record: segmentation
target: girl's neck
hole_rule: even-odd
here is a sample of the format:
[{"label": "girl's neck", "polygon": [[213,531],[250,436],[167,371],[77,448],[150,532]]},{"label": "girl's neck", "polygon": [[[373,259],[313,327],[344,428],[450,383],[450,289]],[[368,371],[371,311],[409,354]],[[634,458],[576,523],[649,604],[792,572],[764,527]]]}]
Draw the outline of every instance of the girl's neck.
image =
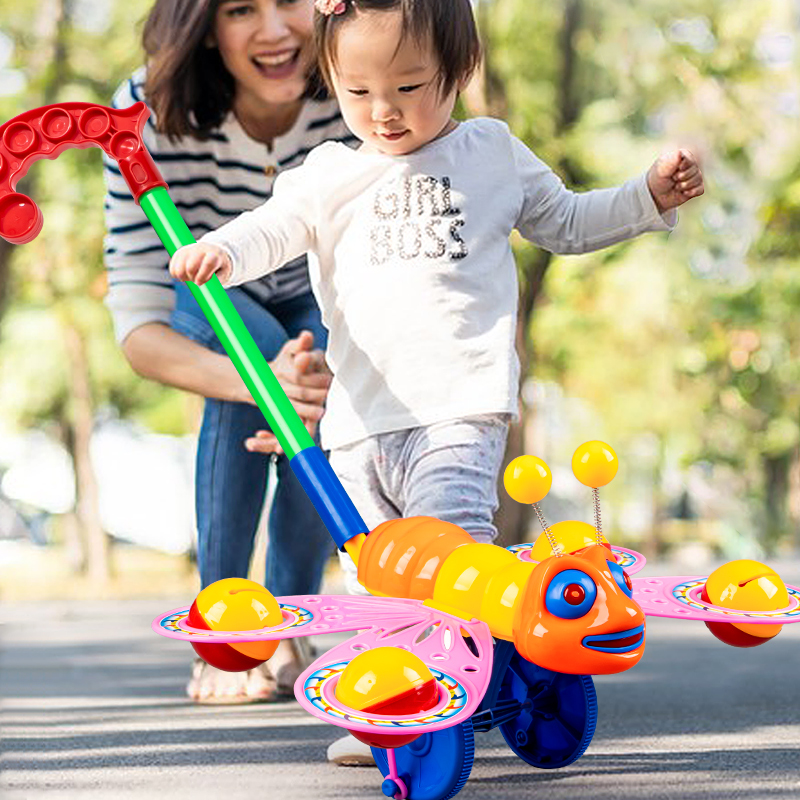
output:
[{"label": "girl's neck", "polygon": [[270,104],[249,102],[245,99],[235,98],[233,106],[233,112],[245,132],[254,140],[265,144],[271,147],[274,139],[288,132],[292,127],[297,119],[303,104],[302,98],[283,104]]}]

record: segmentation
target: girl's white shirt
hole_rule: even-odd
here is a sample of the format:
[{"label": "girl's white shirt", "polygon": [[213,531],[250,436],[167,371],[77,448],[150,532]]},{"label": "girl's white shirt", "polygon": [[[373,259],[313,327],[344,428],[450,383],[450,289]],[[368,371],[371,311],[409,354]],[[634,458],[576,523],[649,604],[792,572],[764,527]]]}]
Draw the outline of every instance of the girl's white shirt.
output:
[{"label": "girl's white shirt", "polygon": [[649,231],[671,230],[678,218],[674,211],[661,216],[642,176],[615,188],[576,193],[566,189],[560,179],[498,120],[480,118],[459,124],[453,131],[409,155],[397,157],[358,151],[337,143],[324,143],[309,154],[302,166],[278,176],[272,199],[202,238],[226,249],[235,265],[228,286],[252,280],[307,251],[312,288],[318,299],[329,334],[327,359],[335,375],[321,429],[323,447],[337,448],[374,434],[485,413],[517,413],[519,366],[514,344],[518,290],[516,270],[508,235],[515,229],[528,240],[554,253],[581,253],[602,248]]}]

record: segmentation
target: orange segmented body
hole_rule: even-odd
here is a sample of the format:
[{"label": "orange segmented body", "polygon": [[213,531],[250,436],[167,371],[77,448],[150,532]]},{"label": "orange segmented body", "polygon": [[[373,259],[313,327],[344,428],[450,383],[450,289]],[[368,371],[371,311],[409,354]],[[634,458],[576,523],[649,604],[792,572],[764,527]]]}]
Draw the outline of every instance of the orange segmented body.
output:
[{"label": "orange segmented body", "polygon": [[362,547],[358,563],[358,581],[374,595],[426,600],[433,597],[436,579],[446,558],[455,548],[468,544],[474,544],[474,539],[460,527],[431,517],[413,517],[387,521],[377,527],[370,533]]}]

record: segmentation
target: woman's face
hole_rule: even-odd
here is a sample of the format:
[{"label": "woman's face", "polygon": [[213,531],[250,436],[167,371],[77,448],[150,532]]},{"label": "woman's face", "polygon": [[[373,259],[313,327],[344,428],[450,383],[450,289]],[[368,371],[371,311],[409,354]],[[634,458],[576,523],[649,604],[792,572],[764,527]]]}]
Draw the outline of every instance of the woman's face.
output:
[{"label": "woman's face", "polygon": [[266,111],[272,106],[295,102],[301,97],[306,87],[307,75],[313,60],[312,29],[313,13],[313,0],[221,0],[216,12],[209,44],[217,47],[224,64],[236,82],[236,104],[244,104],[251,112]]}]

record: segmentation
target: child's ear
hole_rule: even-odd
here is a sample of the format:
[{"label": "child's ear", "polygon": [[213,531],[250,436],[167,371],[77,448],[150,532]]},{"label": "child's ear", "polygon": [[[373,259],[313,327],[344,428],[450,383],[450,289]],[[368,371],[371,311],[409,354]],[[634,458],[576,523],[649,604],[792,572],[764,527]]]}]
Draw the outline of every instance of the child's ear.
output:
[{"label": "child's ear", "polygon": [[205,36],[203,41],[203,45],[208,49],[212,49],[217,47],[217,42],[215,34],[212,28]]}]

